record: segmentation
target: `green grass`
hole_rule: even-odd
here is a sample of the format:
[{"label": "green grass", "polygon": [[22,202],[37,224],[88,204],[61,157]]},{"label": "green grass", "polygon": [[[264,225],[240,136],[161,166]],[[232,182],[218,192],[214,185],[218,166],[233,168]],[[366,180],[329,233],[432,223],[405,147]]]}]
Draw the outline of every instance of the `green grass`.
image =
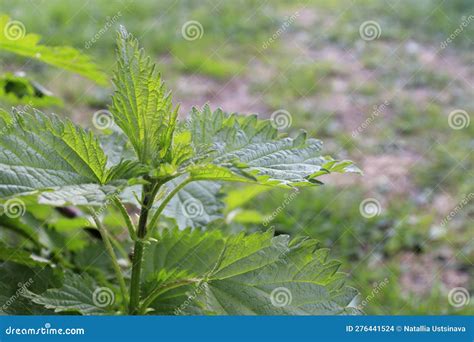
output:
[{"label": "green grass", "polygon": [[[328,34],[330,40],[346,44],[352,44],[359,39],[359,26],[364,22],[370,20],[376,21],[381,27],[380,39],[388,41],[404,41],[410,38],[419,41],[439,45],[459,27],[466,16],[473,13],[474,7],[473,1],[465,0],[441,1],[443,0],[397,1],[360,0],[348,3],[340,0],[330,1],[315,0],[310,2],[323,8],[338,18],[329,29]],[[471,44],[471,39],[474,29],[473,25],[468,25],[463,34],[458,35],[453,42],[454,46],[466,48]]]},{"label": "green grass", "polygon": [[255,87],[255,91],[264,94],[266,102],[270,107],[275,109],[288,107],[288,103],[296,105],[298,100],[320,93],[325,93],[331,90],[329,81],[331,77],[343,74],[343,71],[336,65],[328,61],[308,61],[301,63],[297,61],[287,60],[278,60],[275,76],[263,83],[259,84]]},{"label": "green grass", "polygon": [[395,114],[395,118],[393,119],[394,127],[401,135],[423,135],[424,133],[431,134],[437,131],[441,132],[446,129],[447,121],[441,107],[433,103],[421,104],[409,101],[401,102],[397,102],[394,110]]}]

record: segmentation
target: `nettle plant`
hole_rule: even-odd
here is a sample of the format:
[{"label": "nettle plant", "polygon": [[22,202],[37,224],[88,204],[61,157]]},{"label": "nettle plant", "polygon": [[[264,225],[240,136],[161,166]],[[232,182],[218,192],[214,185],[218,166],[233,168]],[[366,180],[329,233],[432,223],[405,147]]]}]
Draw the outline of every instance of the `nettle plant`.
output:
[{"label": "nettle plant", "polygon": [[[0,309],[5,313],[51,314],[56,312],[87,314],[131,314],[282,315],[359,313],[349,305],[358,292],[345,284],[345,275],[337,270],[341,263],[328,259],[328,248],[319,248],[318,241],[301,237],[291,239],[286,235],[274,236],[274,232],[227,234],[222,229],[222,185],[226,182],[242,182],[290,189],[321,184],[316,177],[333,172],[358,172],[350,161],[339,161],[320,155],[321,141],[307,137],[304,131],[293,138],[279,133],[269,120],[260,120],[254,115],[242,116],[208,108],[193,109],[186,121],[178,121],[178,112],[153,63],[138,46],[137,40],[122,27],[117,38],[117,65],[113,80],[115,88],[110,109],[112,125],[97,136],[65,119],[34,110],[26,112],[1,112],[0,159],[0,195],[4,212],[1,218],[2,231],[0,247]],[[59,213],[69,218],[51,219]],[[84,239],[84,223],[89,225]]]}]

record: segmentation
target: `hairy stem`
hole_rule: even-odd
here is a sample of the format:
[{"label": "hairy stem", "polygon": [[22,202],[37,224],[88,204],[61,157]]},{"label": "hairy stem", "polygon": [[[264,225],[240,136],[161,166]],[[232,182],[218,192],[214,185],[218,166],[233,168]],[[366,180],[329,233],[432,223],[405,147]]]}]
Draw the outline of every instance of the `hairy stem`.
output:
[{"label": "hairy stem", "polygon": [[138,314],[137,310],[139,305],[140,297],[140,285],[141,267],[143,255],[143,249],[144,245],[142,240],[137,240],[135,243],[134,250],[132,268],[132,272],[130,288],[130,293],[129,314],[134,315]]},{"label": "hairy stem", "polygon": [[130,289],[130,293],[129,314],[134,315],[138,314],[140,298],[140,283],[144,244],[144,239],[146,236],[148,215],[157,192],[160,186],[159,184],[143,186],[142,200],[142,205],[137,230],[137,239],[135,243],[132,266],[132,271]]},{"label": "hairy stem", "polygon": [[109,238],[108,232],[102,224],[99,219],[96,215],[92,215],[95,223],[100,233],[104,243],[105,248],[111,260],[113,268],[117,278],[123,298],[125,307],[127,306],[128,296],[127,289],[124,278],[116,257],[115,252]]}]

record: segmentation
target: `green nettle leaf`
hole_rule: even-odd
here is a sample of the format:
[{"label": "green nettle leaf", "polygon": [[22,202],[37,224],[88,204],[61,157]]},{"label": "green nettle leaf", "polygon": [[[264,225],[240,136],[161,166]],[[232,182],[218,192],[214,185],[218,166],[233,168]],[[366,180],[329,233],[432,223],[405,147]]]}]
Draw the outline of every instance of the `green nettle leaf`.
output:
[{"label": "green nettle leaf", "polygon": [[49,289],[41,294],[37,294],[31,291],[26,291],[25,296],[30,299],[35,303],[43,306],[48,309],[52,309],[56,312],[77,312],[86,315],[95,315],[112,313],[115,301],[115,293],[108,287],[101,287],[96,284],[93,278],[86,274],[80,275],[70,272],[66,272],[64,278],[62,287]]},{"label": "green nettle leaf", "polygon": [[68,120],[62,120],[54,115],[46,115],[36,110],[31,113],[22,112],[4,113],[0,118],[0,126],[2,130],[0,137],[0,196],[5,197],[35,193],[41,193],[40,202],[48,204],[54,204],[63,205],[62,201],[80,204],[91,199],[95,201],[97,197],[113,190],[112,187],[103,187],[108,175],[106,167],[107,159],[97,139],[89,132],[76,126]]},{"label": "green nettle leaf", "polygon": [[328,249],[319,249],[316,240],[302,239],[291,240],[285,235],[273,237],[273,232],[259,233],[248,235],[223,236],[219,231],[208,232],[167,230],[158,237],[158,242],[150,243],[145,252],[144,280],[148,283],[145,302],[158,313],[168,313],[174,307],[174,314],[204,313],[224,315],[228,314],[261,315],[302,315],[357,314],[358,310],[348,306],[358,292],[344,284],[345,274],[338,272],[339,262],[327,259]]},{"label": "green nettle leaf", "polygon": [[[337,161],[329,157],[320,155],[322,141],[315,139],[307,139],[305,132],[300,133],[296,138],[284,137],[280,136],[269,120],[260,120],[254,115],[244,117],[234,114],[229,115],[218,109],[213,113],[207,105],[200,110],[193,108],[189,124],[191,128],[193,145],[197,154],[207,154],[206,160],[215,165],[213,169],[205,166],[190,166],[189,169],[192,176],[198,179],[210,179],[234,181],[256,181],[261,184],[283,186],[303,186],[321,184],[315,177],[332,172],[361,172],[349,161]],[[219,171],[216,166],[220,167]]]},{"label": "green nettle leaf", "polygon": [[26,33],[26,28],[21,22],[12,20],[6,15],[0,15],[0,50],[4,50],[15,53],[22,56],[29,57],[42,62],[70,71],[77,73],[98,83],[103,85],[107,84],[107,78],[105,74],[99,70],[98,66],[91,61],[90,57],[71,47],[66,46],[54,47],[39,44],[40,36],[36,34]]},{"label": "green nettle leaf", "polygon": [[115,122],[123,131],[130,141],[140,161],[145,163],[157,165],[171,160],[171,150],[173,134],[176,124],[178,109],[172,109],[171,97],[165,87],[150,58],[144,56],[144,51],[139,49],[137,40],[122,27],[119,35],[117,51],[118,62],[113,81],[116,88],[111,108]]}]

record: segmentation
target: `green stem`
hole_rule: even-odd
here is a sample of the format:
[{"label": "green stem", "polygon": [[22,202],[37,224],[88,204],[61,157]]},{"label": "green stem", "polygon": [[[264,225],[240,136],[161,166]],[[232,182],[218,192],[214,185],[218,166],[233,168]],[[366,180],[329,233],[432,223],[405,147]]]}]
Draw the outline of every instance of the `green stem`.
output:
[{"label": "green stem", "polygon": [[135,243],[133,258],[132,268],[132,272],[130,288],[129,314],[134,315],[138,314],[137,310],[139,305],[140,297],[140,285],[141,267],[143,255],[143,249],[144,245],[142,240],[137,240]]},{"label": "green stem", "polygon": [[146,235],[147,222],[150,209],[160,185],[158,184],[143,186],[142,200],[142,206],[137,229],[137,239],[135,243],[132,266],[132,271],[130,289],[130,293],[129,314],[134,315],[138,314],[138,311],[140,299],[140,283],[142,263],[144,247],[144,239]]},{"label": "green stem", "polygon": [[150,226],[150,232],[152,231],[155,226],[157,222],[159,217],[166,206],[173,197],[185,186],[193,180],[191,178],[187,178],[169,193],[157,209],[154,214],[150,221],[149,228]]},{"label": "green stem", "polygon": [[97,217],[96,215],[92,215],[95,223],[100,233],[104,243],[105,248],[111,260],[113,268],[117,278],[126,308],[126,304],[128,300],[127,289],[123,275],[119,265],[112,245],[109,238],[107,230],[105,228]]}]

